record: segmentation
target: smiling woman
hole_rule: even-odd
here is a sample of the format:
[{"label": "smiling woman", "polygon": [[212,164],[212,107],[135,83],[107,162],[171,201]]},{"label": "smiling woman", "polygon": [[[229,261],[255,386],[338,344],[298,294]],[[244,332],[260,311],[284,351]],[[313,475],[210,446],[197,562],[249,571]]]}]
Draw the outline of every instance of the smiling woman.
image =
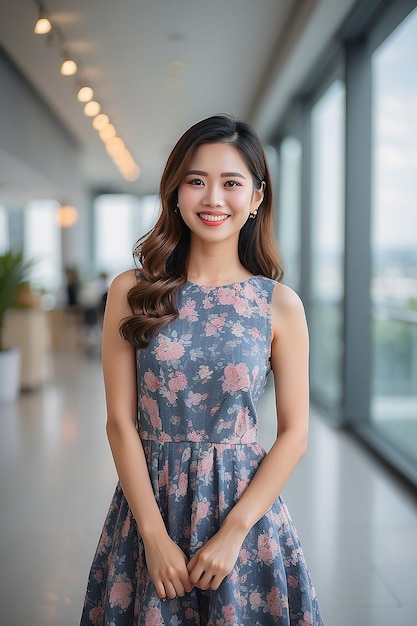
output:
[{"label": "smiling woman", "polygon": [[[294,526],[280,493],[305,451],[308,427],[308,335],[303,306],[296,293],[278,282],[282,273],[273,236],[271,183],[263,148],[251,126],[224,116],[215,116],[194,125],[180,139],[169,157],[160,185],[162,212],[153,230],[140,240],[136,250],[141,269],[124,272],[115,278],[108,293],[103,332],[103,366],[107,407],[107,432],[119,479],[91,569],[80,626],[143,626],[169,624],[188,626],[215,624],[323,626],[316,595]],[[271,370],[275,381],[279,434],[267,454],[257,441],[257,406]]]},{"label": "smiling woman", "polygon": [[[222,143],[208,143],[197,148],[191,160],[191,166],[178,190],[178,207],[185,223],[190,229],[192,246],[199,245],[204,241],[205,230],[194,232],[193,228],[199,221],[209,227],[217,227],[219,231],[218,243],[233,235],[237,244],[241,229],[250,215],[254,215],[263,199],[264,181],[260,182],[254,178],[240,153],[233,145]],[[232,248],[228,245],[227,250],[222,250],[224,254],[231,252],[233,256],[237,256],[237,245]],[[227,220],[227,228],[218,228],[226,225]]]},{"label": "smiling woman", "polygon": [[[237,122],[225,116],[214,116],[195,125],[186,131],[169,156],[160,183],[161,214],[153,230],[139,241],[136,248],[138,262],[141,266],[141,280],[135,284],[129,296],[129,303],[135,314],[122,325],[123,336],[139,347],[147,346],[148,334],[155,332],[176,316],[175,291],[191,278],[210,284],[221,284],[224,278],[227,282],[251,275],[263,275],[273,279],[281,279],[282,273],[273,227],[274,211],[272,185],[264,151],[258,137],[250,126],[242,122]],[[180,196],[188,188],[186,198],[196,195],[203,200],[194,211],[213,214],[212,198],[207,198],[207,184],[211,195],[219,193],[218,186],[223,188],[221,202],[237,193],[239,198],[243,196],[245,204],[237,208],[240,214],[247,215],[242,219],[236,247],[218,248],[213,263],[220,263],[220,267],[209,270],[206,254],[200,261],[203,267],[211,275],[198,277],[200,269],[190,266],[190,246],[199,240],[198,233],[193,234],[193,229],[186,221],[179,206]],[[224,167],[208,173],[196,159],[202,160],[208,148],[213,162],[218,152],[222,154]],[[251,195],[257,193],[262,196],[260,203],[252,208],[253,214],[259,209],[257,219],[249,219],[251,211],[248,195],[249,189]],[[220,175],[237,171],[241,175],[232,180]],[[201,172],[207,173],[205,188]],[[221,176],[222,185],[217,181],[214,185],[214,178]],[[224,213],[230,215],[234,202]],[[199,174],[193,174],[197,166]],[[200,222],[195,214],[194,222]],[[235,190],[234,185],[243,187]],[[246,179],[241,178],[246,171]],[[228,275],[223,275],[227,267]]]}]

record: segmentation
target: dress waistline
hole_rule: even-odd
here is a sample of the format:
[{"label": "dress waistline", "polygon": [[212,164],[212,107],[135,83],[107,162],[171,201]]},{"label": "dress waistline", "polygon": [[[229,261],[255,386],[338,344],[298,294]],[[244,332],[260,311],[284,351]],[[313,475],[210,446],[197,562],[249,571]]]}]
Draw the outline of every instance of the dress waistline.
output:
[{"label": "dress waistline", "polygon": [[141,441],[144,443],[155,443],[160,445],[191,444],[197,447],[214,447],[218,448],[220,447],[224,449],[239,446],[249,446],[260,443],[255,439],[247,440],[247,439],[228,441],[216,441],[183,439],[179,439],[153,438],[148,436],[147,438],[141,437]]}]

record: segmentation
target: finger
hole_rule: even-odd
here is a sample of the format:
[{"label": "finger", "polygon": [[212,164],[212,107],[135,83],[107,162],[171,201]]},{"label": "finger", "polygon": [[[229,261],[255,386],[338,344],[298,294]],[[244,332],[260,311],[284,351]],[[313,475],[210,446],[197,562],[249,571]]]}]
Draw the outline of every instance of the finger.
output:
[{"label": "finger", "polygon": [[189,578],[192,585],[197,585],[198,587],[202,576],[203,576],[204,572],[200,567],[195,567],[191,572]]},{"label": "finger", "polygon": [[176,588],[178,595],[183,596],[186,592],[190,592],[192,590],[193,586],[190,580],[189,572],[187,567],[188,565],[188,560],[185,554],[183,554],[184,562],[184,567],[179,568],[178,576],[173,579],[175,588]]},{"label": "finger", "polygon": [[197,587],[203,590],[206,590],[210,588],[211,582],[214,576],[213,574],[207,572],[203,572],[202,576],[199,579],[196,584]]},{"label": "finger", "polygon": [[159,598],[164,599],[166,596],[165,588],[162,582],[163,581],[159,581],[154,583],[157,594]]},{"label": "finger", "polygon": [[188,561],[187,565],[187,569],[189,573],[190,574],[193,570],[197,561],[197,554],[196,554]]},{"label": "finger", "polygon": [[218,576],[214,576],[211,581],[210,584],[210,589],[215,590],[217,590],[223,581],[225,577]]},{"label": "finger", "polygon": [[184,575],[186,576],[181,577],[181,582],[186,593],[187,591],[188,593],[192,591],[193,585],[188,575]]},{"label": "finger", "polygon": [[166,596],[171,599],[175,598],[177,594],[176,590],[172,582],[172,581],[169,580],[164,582]]},{"label": "finger", "polygon": [[185,595],[186,591],[182,582],[180,578],[177,578],[171,581],[174,588],[177,596],[182,597]]},{"label": "finger", "polygon": [[195,584],[199,582],[201,578],[205,573],[209,571],[209,565],[207,556],[205,554],[201,554],[201,549],[192,557],[187,566],[189,573],[191,581]]}]

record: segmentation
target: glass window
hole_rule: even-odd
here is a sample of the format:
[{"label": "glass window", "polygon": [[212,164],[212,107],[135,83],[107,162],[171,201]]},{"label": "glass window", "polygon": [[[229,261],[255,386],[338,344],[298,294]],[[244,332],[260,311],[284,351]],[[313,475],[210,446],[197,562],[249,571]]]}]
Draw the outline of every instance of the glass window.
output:
[{"label": "glass window", "polygon": [[372,241],[372,279],[371,294],[373,306],[372,322],[373,338],[373,356],[371,416],[372,425],[413,462],[417,462],[417,175],[417,81],[415,77],[415,68],[417,57],[417,10],[414,10],[375,51],[372,56],[373,108]]},{"label": "glass window", "polygon": [[160,213],[159,195],[148,195],[142,197],[140,200],[140,209],[136,212],[135,227],[136,240],[141,237],[152,229]]},{"label": "glass window", "polygon": [[96,197],[94,204],[95,240],[95,266],[112,276],[133,266],[133,259],[132,254],[134,246],[137,240],[151,229],[157,217],[159,209],[156,196],[151,195],[141,198],[128,194],[106,194]]},{"label": "glass window", "polygon": [[311,117],[312,140],[311,161],[311,275],[311,295],[310,318],[311,342],[311,387],[317,398],[332,406],[337,405],[341,399],[342,383],[342,331],[343,319],[342,302],[344,290],[344,217],[345,89],[344,84],[339,80],[335,80],[312,108]]},{"label": "glass window", "polygon": [[284,266],[284,282],[298,292],[300,285],[300,244],[301,238],[300,221],[301,199],[301,175],[302,153],[300,142],[294,137],[287,137],[280,143],[278,202],[278,242]]},{"label": "glass window", "polygon": [[0,254],[4,253],[9,246],[9,234],[8,213],[4,206],[0,206]]},{"label": "glass window", "polygon": [[60,229],[57,219],[58,202],[50,199],[43,200],[32,200],[24,208],[24,250],[27,258],[37,260],[30,273],[30,279],[36,286],[53,293],[59,290],[61,282],[61,244]]}]

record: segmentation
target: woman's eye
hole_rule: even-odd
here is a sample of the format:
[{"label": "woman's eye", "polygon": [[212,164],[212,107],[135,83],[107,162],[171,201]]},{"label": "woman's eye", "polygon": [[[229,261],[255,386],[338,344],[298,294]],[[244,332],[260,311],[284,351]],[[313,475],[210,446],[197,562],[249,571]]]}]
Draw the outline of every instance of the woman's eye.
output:
[{"label": "woman's eye", "polygon": [[239,183],[236,181],[230,180],[225,183],[226,186],[231,187],[239,186]]},{"label": "woman's eye", "polygon": [[200,179],[192,179],[188,181],[189,183],[189,184],[193,185],[200,186],[204,184],[202,180]]}]

